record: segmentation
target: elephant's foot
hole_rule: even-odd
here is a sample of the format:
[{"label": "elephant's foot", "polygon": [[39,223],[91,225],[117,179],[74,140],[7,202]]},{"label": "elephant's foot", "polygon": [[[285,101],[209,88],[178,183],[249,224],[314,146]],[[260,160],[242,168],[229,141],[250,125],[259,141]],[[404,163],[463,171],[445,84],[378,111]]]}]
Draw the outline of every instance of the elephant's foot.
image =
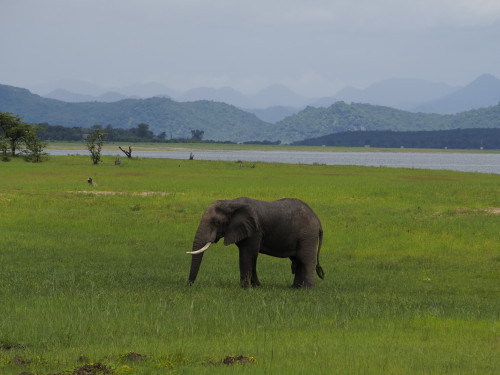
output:
[{"label": "elephant's foot", "polygon": [[291,288],[296,289],[300,289],[302,288],[306,289],[310,289],[314,288],[314,284],[304,282],[298,283],[294,282],[291,286]]},{"label": "elephant's foot", "polygon": [[255,280],[257,281],[252,281],[251,283],[252,287],[261,287],[261,284],[259,280]]},{"label": "elephant's foot", "polygon": [[240,284],[241,287],[245,289],[247,289],[251,286],[252,287],[261,287],[261,283],[259,281],[255,282],[241,281]]},{"label": "elephant's foot", "polygon": [[250,278],[241,278],[240,281],[240,286],[245,289],[249,288],[250,284],[251,286]]}]

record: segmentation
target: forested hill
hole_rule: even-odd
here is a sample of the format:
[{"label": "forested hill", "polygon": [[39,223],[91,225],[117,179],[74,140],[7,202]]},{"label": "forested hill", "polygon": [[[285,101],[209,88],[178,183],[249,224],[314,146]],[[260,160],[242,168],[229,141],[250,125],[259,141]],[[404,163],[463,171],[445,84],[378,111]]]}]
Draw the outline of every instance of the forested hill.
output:
[{"label": "forested hill", "polygon": [[154,133],[166,132],[167,137],[180,138],[186,138],[191,137],[191,130],[196,129],[203,130],[205,139],[238,141],[263,140],[262,135],[266,133],[271,125],[259,119],[254,115],[227,104],[218,102],[202,101],[179,103],[167,98],[129,99],[111,103],[96,102],[70,103],[49,99],[33,94],[27,90],[10,86],[0,85],[0,112],[10,112],[22,117],[24,122],[39,123],[45,123],[75,127],[83,127],[87,128],[97,124],[105,126],[109,124],[116,128],[131,128],[140,123],[146,123]]},{"label": "forested hill", "polygon": [[449,115],[413,113],[387,107],[364,104],[347,104],[339,101],[327,108],[318,108],[310,107],[275,124],[269,124],[259,119],[254,115],[224,103],[208,101],[176,102],[167,98],[129,99],[111,103],[94,102],[78,103],[68,103],[56,100],[43,98],[24,89],[0,85],[0,112],[9,112],[21,116],[25,122],[81,127],[88,128],[94,125],[111,125],[115,128],[131,129],[141,123],[148,124],[150,130],[157,134],[165,132],[168,138],[191,138],[191,130],[203,130],[205,139],[209,140],[238,142],[270,140],[288,143],[345,131],[367,131],[382,130],[405,131],[463,129],[470,128],[500,128],[500,105]]},{"label": "forested hill", "polygon": [[443,130],[461,128],[500,128],[500,105],[464,112],[454,115],[446,115],[415,113],[399,110],[387,107],[364,104],[347,104],[343,102],[338,102],[327,108],[320,108],[308,107],[302,111],[279,122],[273,128],[273,133],[278,135],[278,138],[287,143],[340,132],[353,131],[387,130],[400,131]]},{"label": "forested hill", "polygon": [[431,131],[418,131],[408,132],[384,131],[342,132],[305,140],[294,143],[295,145],[334,146],[360,147],[405,148],[473,149],[496,150],[500,149],[500,128],[495,128],[481,129],[462,129]]}]

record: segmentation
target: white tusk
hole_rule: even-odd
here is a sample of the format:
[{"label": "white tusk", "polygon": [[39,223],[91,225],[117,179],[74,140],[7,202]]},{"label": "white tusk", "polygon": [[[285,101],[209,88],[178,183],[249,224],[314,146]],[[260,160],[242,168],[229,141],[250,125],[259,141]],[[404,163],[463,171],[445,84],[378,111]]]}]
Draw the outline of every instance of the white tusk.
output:
[{"label": "white tusk", "polygon": [[211,244],[211,242],[207,242],[207,244],[202,248],[198,250],[189,252],[186,252],[186,254],[190,254],[193,255],[198,254],[203,252],[209,248]]}]

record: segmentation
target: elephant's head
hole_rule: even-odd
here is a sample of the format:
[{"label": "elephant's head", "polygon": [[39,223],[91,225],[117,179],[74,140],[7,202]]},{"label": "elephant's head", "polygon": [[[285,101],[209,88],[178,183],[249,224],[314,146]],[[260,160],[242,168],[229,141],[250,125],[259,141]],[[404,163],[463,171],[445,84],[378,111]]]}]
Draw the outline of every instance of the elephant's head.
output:
[{"label": "elephant's head", "polygon": [[192,251],[187,254],[192,254],[192,258],[188,284],[192,284],[196,278],[200,267],[204,252],[209,248],[212,243],[217,242],[224,237],[224,244],[228,245],[236,243],[256,233],[259,229],[258,219],[254,209],[250,205],[239,202],[231,201],[216,201],[208,207],[202,217],[194,238]]}]

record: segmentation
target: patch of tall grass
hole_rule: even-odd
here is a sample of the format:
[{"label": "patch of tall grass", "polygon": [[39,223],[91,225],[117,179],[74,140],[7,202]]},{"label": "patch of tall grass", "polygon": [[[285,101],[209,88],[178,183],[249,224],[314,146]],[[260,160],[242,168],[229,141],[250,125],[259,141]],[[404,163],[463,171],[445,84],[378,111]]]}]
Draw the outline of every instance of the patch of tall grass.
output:
[{"label": "patch of tall grass", "polygon": [[[148,374],[180,373],[319,374],[495,374],[500,366],[498,340],[500,239],[498,235],[500,220],[499,176],[458,172],[336,166],[316,166],[257,163],[254,168],[240,163],[178,160],[132,159],[115,166],[111,157],[105,157],[103,164],[94,167],[87,156],[52,157],[47,163],[33,164],[17,160],[0,164],[0,370],[2,374],[36,373],[47,374],[70,372],[85,363],[103,363],[117,373]],[[307,202],[321,218],[325,233],[321,262],[327,277],[312,290],[291,290],[290,261],[260,255],[258,265],[262,288],[240,290],[236,247],[215,244],[206,255],[197,282],[191,287],[185,287],[190,258],[186,255],[203,210],[214,200],[247,196],[267,200],[294,196]],[[240,355],[255,357],[256,363],[223,365],[223,358]],[[146,360],[131,361],[125,353],[140,353]],[[86,179],[91,176],[98,186],[90,186]]]}]

